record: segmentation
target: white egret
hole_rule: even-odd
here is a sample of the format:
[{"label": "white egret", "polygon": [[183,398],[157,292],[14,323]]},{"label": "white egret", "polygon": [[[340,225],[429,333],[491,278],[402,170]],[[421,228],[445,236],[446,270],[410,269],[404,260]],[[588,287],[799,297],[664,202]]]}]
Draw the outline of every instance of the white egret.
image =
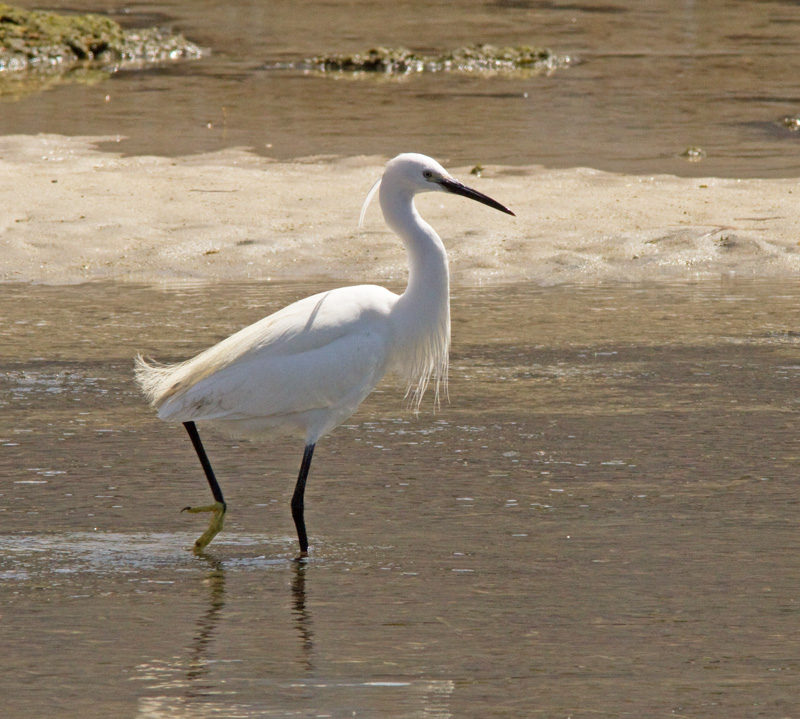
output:
[{"label": "white egret", "polygon": [[302,556],[307,556],[308,542],[304,519],[304,492],[315,445],[320,438],[348,419],[386,373],[392,372],[404,379],[417,406],[431,380],[438,396],[439,384],[446,384],[450,333],[448,260],[440,237],[417,213],[413,196],[422,192],[443,191],[470,198],[511,215],[511,210],[453,178],[439,163],[421,154],[402,154],[387,163],[383,176],[368,193],[361,217],[377,188],[385,222],[401,239],[408,255],[409,273],[406,290],[400,296],[380,286],[364,285],[339,288],[302,299],[242,330],[185,362],[165,366],[136,357],[136,379],[161,420],[182,422],[188,432],[210,485],[214,504],[185,509],[190,512],[212,512],[209,529],[195,542],[194,551],[201,552],[222,528],[226,504],[194,422],[210,422],[235,435],[266,437],[281,434],[301,435],[306,444],[291,504]]}]

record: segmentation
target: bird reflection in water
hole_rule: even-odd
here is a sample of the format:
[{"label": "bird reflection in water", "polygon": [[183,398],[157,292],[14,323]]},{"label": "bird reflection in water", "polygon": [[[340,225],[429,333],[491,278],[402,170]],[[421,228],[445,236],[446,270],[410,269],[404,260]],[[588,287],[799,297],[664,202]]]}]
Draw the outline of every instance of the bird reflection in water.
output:
[{"label": "bird reflection in water", "polygon": [[[208,588],[208,607],[198,618],[196,622],[197,630],[189,647],[186,676],[187,682],[186,698],[195,698],[217,693],[217,689],[208,678],[214,661],[210,656],[212,652],[212,644],[218,633],[225,602],[226,569],[222,561],[207,555],[201,555],[201,559],[208,564],[209,570],[203,582]],[[313,639],[314,635],[310,613],[307,608],[306,593],[306,574],[308,567],[307,560],[295,560],[290,563],[292,575],[291,588],[293,624],[300,642],[298,663],[305,672],[313,671]]]},{"label": "bird reflection in water", "polygon": [[209,590],[209,604],[207,609],[197,620],[196,624],[198,630],[189,647],[189,651],[187,675],[187,697],[203,696],[213,691],[213,686],[203,681],[208,675],[210,661],[208,657],[210,646],[217,633],[221,613],[225,603],[225,570],[222,562],[218,559],[204,555],[201,559],[209,565],[209,571],[204,581]]},{"label": "bird reflection in water", "polygon": [[[227,628],[223,620],[231,615],[226,599],[236,606],[244,596],[231,589],[240,585],[237,565],[202,554],[207,569],[200,578],[207,593],[207,605],[194,620],[196,629],[183,657],[164,662],[152,661],[141,667],[155,683],[148,687],[157,694],[139,697],[136,719],[200,719],[221,716],[259,717],[283,711],[294,715],[337,702],[363,707],[365,716],[425,716],[431,719],[452,719],[451,703],[455,688],[453,680],[440,678],[411,678],[403,672],[396,678],[368,674],[345,678],[320,676],[316,660],[315,633],[308,605],[307,575],[315,566],[304,559],[279,564],[274,570],[292,574],[282,577],[287,591],[277,605],[289,610],[291,617],[282,616],[292,630],[288,653],[284,653],[273,643],[275,623],[260,622],[266,629],[259,642],[254,636],[240,659],[233,659],[231,665],[218,657],[214,646],[218,640],[230,651],[230,634],[236,629],[234,621]],[[263,663],[270,660],[280,667],[275,676]],[[296,659],[284,661],[292,653]]]},{"label": "bird reflection in water", "polygon": [[305,671],[313,671],[313,641],[314,633],[311,626],[311,619],[306,600],[306,575],[308,564],[306,559],[299,559],[292,562],[293,568],[292,590],[293,602],[292,614],[301,644],[301,662]]}]

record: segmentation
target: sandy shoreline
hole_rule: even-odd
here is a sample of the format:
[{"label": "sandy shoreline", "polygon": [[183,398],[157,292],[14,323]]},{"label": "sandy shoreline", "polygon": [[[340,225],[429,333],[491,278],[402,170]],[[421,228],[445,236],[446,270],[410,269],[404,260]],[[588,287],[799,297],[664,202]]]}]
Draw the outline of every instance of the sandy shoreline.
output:
[{"label": "sandy shoreline", "polygon": [[[61,284],[106,279],[149,282],[212,281],[327,277],[339,281],[401,281],[406,274],[403,247],[384,225],[376,202],[369,210],[363,231],[356,226],[364,196],[381,171],[384,158],[371,157],[279,163],[241,151],[180,158],[124,157],[94,149],[99,138],[0,136],[0,180],[4,201],[0,209],[1,281]],[[482,177],[470,177],[469,168],[448,167],[456,176],[515,210],[515,219],[462,199],[430,194],[419,199],[420,212],[437,228],[449,251],[454,283],[533,281],[540,284],[607,281],[686,280],[726,276],[791,278],[800,272],[800,232],[795,179],[743,180],[624,176],[587,169],[556,170],[487,166]]]}]

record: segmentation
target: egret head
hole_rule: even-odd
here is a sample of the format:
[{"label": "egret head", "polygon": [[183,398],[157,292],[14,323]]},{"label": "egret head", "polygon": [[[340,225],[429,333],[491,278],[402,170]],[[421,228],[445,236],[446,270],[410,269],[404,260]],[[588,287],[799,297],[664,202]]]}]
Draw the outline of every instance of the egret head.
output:
[{"label": "egret head", "polygon": [[384,180],[409,190],[415,194],[417,193],[442,190],[440,182],[445,179],[453,179],[449,173],[435,160],[427,156],[416,153],[403,153],[394,158],[387,163],[384,173]]},{"label": "egret head", "polygon": [[427,156],[416,153],[403,153],[388,162],[382,178],[377,181],[368,194],[363,207],[359,226],[363,226],[363,218],[367,207],[374,194],[382,183],[392,187],[393,191],[414,196],[419,193],[437,191],[460,195],[476,201],[511,215],[516,214],[503,205],[484,194],[465,185],[451,176],[439,163]]}]

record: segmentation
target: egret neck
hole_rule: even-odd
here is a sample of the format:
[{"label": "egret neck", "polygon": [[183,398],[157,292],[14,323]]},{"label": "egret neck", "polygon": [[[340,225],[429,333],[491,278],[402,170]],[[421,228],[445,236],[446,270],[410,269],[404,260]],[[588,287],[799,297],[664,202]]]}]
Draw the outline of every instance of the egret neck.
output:
[{"label": "egret neck", "polygon": [[386,224],[401,238],[407,253],[409,271],[407,288],[398,300],[392,314],[398,348],[408,348],[397,355],[400,361],[395,369],[409,381],[408,389],[414,404],[418,404],[430,378],[434,379],[438,399],[439,382],[446,386],[450,332],[449,289],[449,269],[445,248],[437,233],[418,213],[414,204],[414,190],[394,183],[391,177],[384,177],[380,190],[380,203]]}]

